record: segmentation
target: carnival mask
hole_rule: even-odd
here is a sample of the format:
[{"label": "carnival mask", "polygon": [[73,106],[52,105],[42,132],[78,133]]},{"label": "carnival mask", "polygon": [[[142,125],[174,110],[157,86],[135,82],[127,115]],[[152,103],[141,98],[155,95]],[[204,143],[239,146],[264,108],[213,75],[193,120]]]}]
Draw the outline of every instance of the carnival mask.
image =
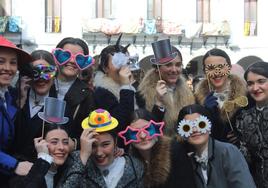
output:
[{"label": "carnival mask", "polygon": [[206,75],[210,78],[221,77],[227,75],[231,74],[230,73],[231,68],[228,63],[223,63],[225,64],[220,64],[216,65],[212,64],[205,65],[205,71]]},{"label": "carnival mask", "polygon": [[51,65],[44,65],[40,64],[33,67],[33,78],[35,81],[40,79],[49,80],[53,78],[54,76],[55,78],[57,68],[55,66]]}]

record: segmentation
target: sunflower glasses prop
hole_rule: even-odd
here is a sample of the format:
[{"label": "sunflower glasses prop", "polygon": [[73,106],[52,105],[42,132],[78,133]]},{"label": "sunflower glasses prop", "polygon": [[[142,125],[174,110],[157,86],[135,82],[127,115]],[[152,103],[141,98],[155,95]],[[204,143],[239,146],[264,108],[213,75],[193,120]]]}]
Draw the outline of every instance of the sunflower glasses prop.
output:
[{"label": "sunflower glasses prop", "polygon": [[208,119],[207,117],[201,115],[200,117],[193,121],[191,120],[186,120],[184,119],[179,123],[177,131],[178,131],[178,134],[184,138],[186,138],[190,137],[193,132],[193,128],[196,127],[198,132],[202,133],[203,134],[209,132],[210,132],[211,128],[211,123]]},{"label": "sunflower glasses prop", "polygon": [[53,54],[54,59],[59,66],[61,66],[67,63],[72,59],[74,59],[74,61],[77,67],[81,70],[83,70],[93,65],[94,63],[94,59],[89,55],[85,55],[82,53],[73,54],[68,50],[64,50],[60,48],[57,48],[52,51],[52,56]]},{"label": "sunflower glasses prop", "polygon": [[160,136],[163,136],[163,132],[164,122],[155,122],[152,120],[150,120],[150,121],[145,127],[141,128],[133,128],[130,126],[128,126],[125,130],[118,133],[119,137],[120,137],[124,140],[124,144],[127,145],[133,142],[136,143],[141,142],[141,139],[139,138],[139,134],[143,133],[142,132],[146,134],[146,138],[149,139]]}]

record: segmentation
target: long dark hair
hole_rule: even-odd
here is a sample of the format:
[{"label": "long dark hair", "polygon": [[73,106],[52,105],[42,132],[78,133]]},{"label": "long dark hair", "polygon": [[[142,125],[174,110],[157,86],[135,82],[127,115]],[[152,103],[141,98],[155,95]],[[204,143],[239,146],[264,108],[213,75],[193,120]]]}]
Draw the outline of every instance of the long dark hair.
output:
[{"label": "long dark hair", "polygon": [[69,137],[69,133],[68,128],[66,125],[55,124],[51,124],[47,123],[44,125],[44,137],[45,139],[47,135],[50,131],[57,130],[57,129],[65,131]]},{"label": "long dark hair", "polygon": [[219,56],[224,58],[228,64],[230,66],[231,66],[231,62],[230,58],[226,52],[222,50],[217,48],[214,48],[212,49],[207,52],[206,53],[203,57],[202,61],[203,67],[203,72],[205,69],[205,61],[208,57],[213,56]]},{"label": "long dark hair", "polygon": [[79,45],[83,50],[83,53],[86,55],[90,54],[89,53],[89,51],[87,43],[81,39],[79,38],[67,37],[63,39],[56,45],[56,48],[62,48],[67,44]]},{"label": "long dark hair", "polygon": [[134,122],[138,120],[139,119],[143,119],[147,121],[153,120],[156,121],[156,117],[150,112],[147,110],[143,108],[141,108],[134,110],[134,111],[131,116],[131,122]]},{"label": "long dark hair", "polygon": [[55,62],[53,57],[51,53],[45,50],[36,50],[31,53],[31,54],[33,61],[39,60],[42,59],[49,63],[50,65],[54,65],[55,67]]},{"label": "long dark hair", "polygon": [[103,71],[101,72],[105,73],[105,69],[108,65],[109,59],[109,55],[113,55],[114,53],[121,52],[125,54],[128,53],[127,48],[128,48],[130,44],[129,44],[124,47],[121,45],[120,44],[121,39],[122,35],[121,33],[119,37],[117,40],[116,44],[114,45],[110,45],[106,47],[101,51],[100,56],[100,60],[98,68],[98,70]]},{"label": "long dark hair", "polygon": [[244,74],[244,78],[247,82],[247,77],[249,72],[251,72],[265,77],[268,78],[268,62],[266,62],[260,61],[262,62],[257,62],[253,64],[248,67]]},{"label": "long dark hair", "polygon": [[[177,121],[177,125],[176,126],[180,123],[180,121],[184,119],[185,116],[190,114],[197,113],[201,115],[206,116],[212,123],[213,121],[213,119],[210,113],[204,106],[197,104],[193,104],[191,105],[185,106],[180,110]],[[177,127],[176,128],[177,130]]]}]

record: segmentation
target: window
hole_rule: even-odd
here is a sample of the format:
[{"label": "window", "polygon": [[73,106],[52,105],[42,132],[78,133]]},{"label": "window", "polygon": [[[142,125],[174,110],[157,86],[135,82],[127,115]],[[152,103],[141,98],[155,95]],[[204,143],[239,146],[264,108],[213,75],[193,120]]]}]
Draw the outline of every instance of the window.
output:
[{"label": "window", "polygon": [[57,33],[61,32],[61,26],[62,20],[61,7],[62,3],[61,0],[45,0],[45,32],[52,33]]},{"label": "window", "polygon": [[247,36],[256,36],[257,34],[257,0],[245,0],[244,3],[244,35]]},{"label": "window", "polygon": [[[104,18],[139,18],[141,17],[146,18],[147,10],[147,2],[144,0],[134,0],[136,1],[130,0],[107,0],[102,3],[104,4],[98,3],[103,6],[102,11],[103,9],[103,14],[102,14]],[[102,15],[98,12],[97,14],[100,15]],[[100,8],[97,9],[100,10]]]},{"label": "window", "polygon": [[210,21],[210,0],[197,0],[197,16],[196,20],[198,24],[200,22],[205,23],[209,23]]},{"label": "window", "polygon": [[0,16],[7,16],[11,15],[11,0],[0,0]]}]

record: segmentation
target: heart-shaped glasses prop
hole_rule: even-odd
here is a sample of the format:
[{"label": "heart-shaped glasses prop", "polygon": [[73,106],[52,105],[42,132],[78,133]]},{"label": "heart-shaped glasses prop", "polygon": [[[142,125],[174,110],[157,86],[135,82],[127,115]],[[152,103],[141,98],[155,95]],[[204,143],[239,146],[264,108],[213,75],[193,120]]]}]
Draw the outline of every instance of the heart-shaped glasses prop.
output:
[{"label": "heart-shaped glasses prop", "polygon": [[94,63],[94,59],[89,55],[85,55],[81,53],[73,54],[68,50],[64,50],[60,48],[57,48],[52,51],[52,56],[53,54],[54,59],[59,66],[61,66],[67,63],[72,59],[74,59],[74,61],[77,67],[81,70],[83,70],[93,65]]}]

